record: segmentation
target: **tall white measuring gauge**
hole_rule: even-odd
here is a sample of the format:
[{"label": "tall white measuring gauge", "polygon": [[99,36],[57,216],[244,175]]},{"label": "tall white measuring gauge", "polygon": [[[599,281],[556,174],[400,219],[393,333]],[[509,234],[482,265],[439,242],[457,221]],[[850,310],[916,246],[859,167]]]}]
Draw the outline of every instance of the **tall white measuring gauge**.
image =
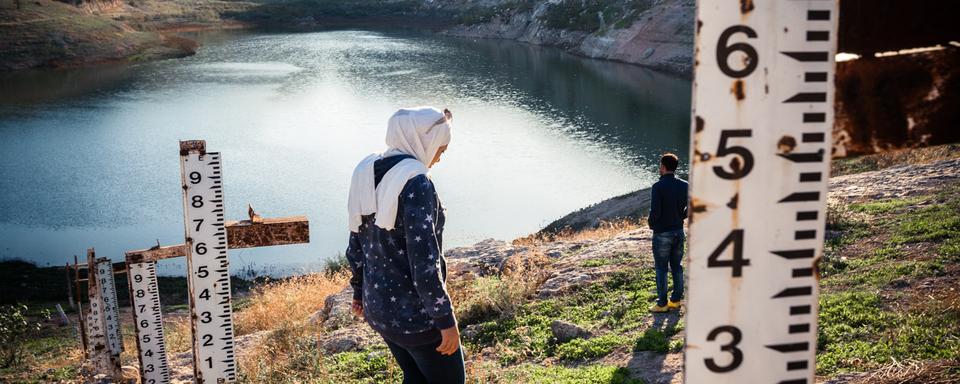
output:
[{"label": "tall white measuring gauge", "polygon": [[234,382],[236,378],[236,362],[234,352],[234,341],[227,248],[227,234],[224,217],[223,190],[221,179],[221,163],[219,153],[206,152],[204,141],[181,141],[180,146],[180,158],[185,219],[186,251],[192,320],[195,379],[197,383],[211,383]]},{"label": "tall white measuring gauge", "polygon": [[160,300],[156,270],[156,260],[136,263],[127,263],[129,283],[132,300],[132,310],[137,339],[138,352],[141,364],[141,384],[155,384],[168,383],[170,379],[170,373],[166,354]]},{"label": "tall white measuring gauge", "polygon": [[837,9],[837,0],[747,0],[733,1],[699,0],[698,5],[691,147],[691,214],[689,256],[689,286],[685,362],[685,383],[755,383],[814,384],[818,290],[817,263],[822,252],[833,108],[833,88]]},{"label": "tall white measuring gauge", "polygon": [[119,356],[123,350],[123,346],[120,325],[119,309],[112,262],[106,258],[101,258],[96,261],[96,272],[93,278],[97,278],[102,300],[102,316],[104,320],[103,324],[108,348],[111,354],[115,356]]}]

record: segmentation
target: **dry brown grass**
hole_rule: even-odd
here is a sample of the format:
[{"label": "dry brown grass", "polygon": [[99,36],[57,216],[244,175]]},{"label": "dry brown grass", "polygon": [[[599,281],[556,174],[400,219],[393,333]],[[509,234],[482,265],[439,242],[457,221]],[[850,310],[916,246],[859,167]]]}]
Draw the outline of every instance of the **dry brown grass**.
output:
[{"label": "dry brown grass", "polygon": [[504,261],[500,275],[496,276],[473,277],[472,275],[465,275],[451,281],[449,291],[456,308],[458,320],[463,324],[470,324],[482,321],[497,316],[510,316],[532,296],[549,275],[544,267],[552,261],[541,253],[533,251],[515,255]]},{"label": "dry brown grass", "polygon": [[314,370],[291,363],[303,352],[300,343],[308,339],[311,334],[321,331],[318,327],[304,323],[285,323],[279,328],[271,330],[260,342],[254,344],[252,348],[239,355],[239,367],[246,382],[287,382],[291,379],[303,375],[309,376]]},{"label": "dry brown grass", "polygon": [[848,158],[836,159],[831,163],[831,173],[833,177],[881,169],[901,165],[914,165],[927,164],[943,160],[954,159],[960,157],[960,144],[948,144],[921,148],[899,150]]},{"label": "dry brown grass", "polygon": [[[308,323],[308,317],[322,308],[328,296],[339,292],[347,286],[349,275],[345,272],[339,273],[320,273],[298,276],[270,282],[252,289],[249,299],[249,304],[235,314],[237,335],[249,334],[260,331],[268,331],[261,342],[255,343],[252,349],[241,354],[239,358],[240,369],[246,381],[259,382],[297,381],[297,376],[317,374],[317,367],[301,367],[304,351],[316,348],[301,344],[314,339],[310,336],[323,331],[319,327]],[[319,360],[313,358],[309,365],[320,364]]]},{"label": "dry brown grass", "polygon": [[188,315],[169,316],[164,318],[164,336],[167,352],[184,352],[192,349],[192,341],[191,326]]},{"label": "dry brown grass", "polygon": [[537,247],[546,243],[557,241],[573,241],[598,240],[606,240],[614,237],[624,232],[638,229],[646,226],[646,220],[625,219],[609,222],[602,222],[598,227],[580,230],[565,229],[555,233],[539,232],[513,240],[513,244],[517,246]]},{"label": "dry brown grass", "polygon": [[324,302],[327,297],[340,291],[347,285],[348,277],[345,273],[329,275],[317,273],[277,280],[254,288],[250,296],[249,305],[234,315],[237,335],[242,335],[264,330],[273,330],[303,323],[311,314],[323,308]]},{"label": "dry brown grass", "polygon": [[850,382],[860,384],[953,384],[960,383],[960,360],[941,360],[939,361],[914,361],[894,362]]}]

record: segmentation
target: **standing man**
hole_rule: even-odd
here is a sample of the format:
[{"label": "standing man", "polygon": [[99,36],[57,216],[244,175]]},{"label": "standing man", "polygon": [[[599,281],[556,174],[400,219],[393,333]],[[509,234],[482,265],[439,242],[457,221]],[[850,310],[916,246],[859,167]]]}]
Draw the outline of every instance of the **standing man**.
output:
[{"label": "standing man", "polygon": [[[652,246],[655,265],[655,277],[657,293],[657,304],[650,310],[658,314],[680,307],[684,291],[682,259],[685,239],[683,224],[687,216],[688,183],[674,175],[680,161],[675,154],[668,153],[661,156],[659,169],[660,177],[659,181],[653,185],[648,223],[653,232]],[[668,270],[672,273],[673,289],[669,302],[667,298],[667,276]]]}]

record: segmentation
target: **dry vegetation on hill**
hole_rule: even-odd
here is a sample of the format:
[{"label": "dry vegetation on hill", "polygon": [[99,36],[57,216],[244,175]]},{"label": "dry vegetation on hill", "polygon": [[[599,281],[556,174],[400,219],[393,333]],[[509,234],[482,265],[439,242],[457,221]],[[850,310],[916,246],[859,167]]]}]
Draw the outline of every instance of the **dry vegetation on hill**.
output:
[{"label": "dry vegetation on hill", "polygon": [[[821,267],[821,294],[817,368],[819,383],[960,383],[960,161],[950,146],[842,161],[833,166],[850,174],[832,179],[825,254]],[[682,379],[682,354],[684,323],[677,312],[656,316],[648,312],[654,297],[650,251],[651,232],[640,224],[625,222],[589,230],[523,238],[510,243],[491,240],[448,251],[449,287],[457,307],[470,383],[679,383]],[[382,342],[363,322],[349,315],[350,294],[344,273],[333,268],[328,272],[261,283],[235,301],[237,342],[243,382],[400,383],[401,374]],[[0,380],[7,382],[76,381],[80,355],[71,328],[47,325],[32,339],[24,365],[0,370]],[[183,306],[167,306],[165,323],[171,362],[177,379],[190,380],[189,325]],[[124,329],[128,346],[123,358],[124,365],[136,365],[131,329]]]}]

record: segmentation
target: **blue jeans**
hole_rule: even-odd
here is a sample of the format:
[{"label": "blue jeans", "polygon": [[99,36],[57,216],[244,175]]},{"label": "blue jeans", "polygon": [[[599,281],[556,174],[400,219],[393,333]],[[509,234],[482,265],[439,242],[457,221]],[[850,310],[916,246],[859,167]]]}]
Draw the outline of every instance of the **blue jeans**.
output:
[{"label": "blue jeans", "polygon": [[657,306],[663,306],[667,304],[667,293],[668,287],[667,276],[668,270],[671,272],[673,281],[673,290],[670,300],[675,302],[680,301],[683,297],[684,289],[683,270],[682,261],[685,238],[683,230],[678,230],[659,233],[654,234],[652,240],[654,261],[655,265],[655,277],[657,293]]},{"label": "blue jeans", "polygon": [[412,347],[405,347],[386,340],[385,341],[403,372],[403,384],[461,384],[465,382],[465,369],[462,349],[458,349],[453,355],[443,355],[436,351],[441,341],[420,346]]}]

